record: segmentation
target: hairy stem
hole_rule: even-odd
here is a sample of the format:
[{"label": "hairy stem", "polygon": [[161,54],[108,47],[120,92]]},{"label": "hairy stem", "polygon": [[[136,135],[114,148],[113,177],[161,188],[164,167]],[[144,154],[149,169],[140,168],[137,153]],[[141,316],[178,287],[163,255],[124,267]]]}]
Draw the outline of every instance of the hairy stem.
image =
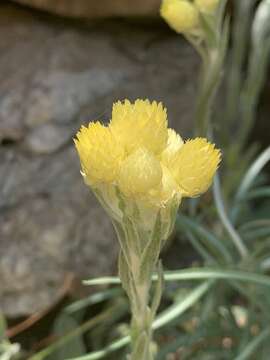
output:
[{"label": "hairy stem", "polygon": [[151,349],[152,335],[152,322],[151,313],[150,309],[148,305],[149,299],[149,293],[151,281],[151,277],[141,282],[139,273],[140,271],[140,260],[136,256],[132,256],[132,260],[130,272],[131,272],[131,276],[134,282],[134,289],[137,296],[135,298],[135,302],[132,307],[131,334],[131,342],[132,352],[130,356],[130,360],[150,360],[155,359]]}]

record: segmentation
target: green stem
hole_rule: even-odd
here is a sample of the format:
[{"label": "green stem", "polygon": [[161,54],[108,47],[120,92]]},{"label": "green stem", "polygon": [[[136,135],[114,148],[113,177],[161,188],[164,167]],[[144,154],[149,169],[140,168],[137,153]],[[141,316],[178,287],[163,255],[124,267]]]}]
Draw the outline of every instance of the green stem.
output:
[{"label": "green stem", "polygon": [[219,176],[217,173],[214,179],[213,193],[215,202],[218,214],[223,225],[235,246],[242,258],[244,258],[248,256],[248,249],[240,236],[236,230],[233,226],[226,212],[221,192],[221,187],[220,183]]},{"label": "green stem", "polygon": [[195,116],[196,123],[195,130],[197,136],[207,136],[208,134],[210,119],[213,105],[216,94],[221,81],[224,61],[227,50],[229,35],[229,19],[225,14],[226,0],[220,2],[219,10],[213,23],[211,23],[202,17],[202,24],[204,31],[204,41],[200,43],[194,43],[194,40],[190,39],[189,40],[201,55],[202,63],[202,67],[200,85],[196,107]]},{"label": "green stem", "polygon": [[222,130],[226,133],[226,140],[230,142],[231,141],[230,132],[231,126],[238,120],[239,114],[239,104],[241,93],[241,88],[243,80],[243,67],[246,57],[251,22],[252,14],[252,9],[254,5],[254,0],[247,0],[243,1],[239,1],[235,2],[235,13],[236,21],[233,22],[232,41],[231,62],[227,77],[227,99],[225,110],[225,115],[223,119],[226,123],[226,127],[224,126]]},{"label": "green stem", "polygon": [[[131,322],[131,353],[128,357],[129,360],[154,360],[155,350],[152,341],[152,327],[161,298],[163,286],[163,272],[159,257],[164,241],[168,236],[168,232],[172,227],[175,222],[176,212],[176,205],[179,206],[179,200],[175,201],[175,199],[165,208],[159,209],[153,208],[149,214],[149,208],[144,208],[141,203],[140,211],[136,202],[128,202],[118,193],[119,207],[122,211],[122,218],[118,221],[113,219],[112,221],[116,230],[120,246],[118,266],[119,276],[123,287],[129,299],[132,317]],[[158,273],[158,280],[154,287],[150,302],[150,291],[152,283],[152,275],[156,269]]]},{"label": "green stem", "polygon": [[203,61],[202,76],[201,85],[199,90],[198,101],[196,107],[195,117],[196,123],[196,136],[206,136],[209,124],[212,108],[213,103],[217,89],[219,85],[221,77],[221,73],[223,61],[222,57],[219,53],[218,48],[212,48],[207,53],[207,59]]},{"label": "green stem", "polygon": [[135,255],[130,257],[132,258],[130,273],[130,278],[132,278],[134,282],[134,287],[136,295],[135,300],[132,307],[131,334],[131,344],[132,352],[130,356],[130,360],[150,360],[154,359],[154,357],[151,349],[152,335],[152,325],[153,319],[151,316],[151,311],[148,305],[149,299],[149,294],[151,283],[151,275],[142,281],[140,278],[140,259]]},{"label": "green stem", "polygon": [[121,250],[119,256],[119,276],[129,299],[132,316],[131,323],[131,353],[128,358],[130,360],[154,360],[154,355],[152,351],[152,324],[154,319],[154,315],[149,306],[149,294],[151,285],[152,271],[145,271],[145,276],[141,275],[143,258],[143,252],[144,248],[135,243],[142,240],[139,237],[139,232],[135,225],[125,219],[121,225],[123,230],[118,232],[119,241],[121,246]]}]

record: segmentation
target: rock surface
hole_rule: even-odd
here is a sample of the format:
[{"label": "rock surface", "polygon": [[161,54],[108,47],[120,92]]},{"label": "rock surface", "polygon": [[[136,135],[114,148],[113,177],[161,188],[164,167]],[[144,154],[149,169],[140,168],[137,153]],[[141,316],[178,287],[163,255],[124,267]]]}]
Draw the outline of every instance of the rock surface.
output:
[{"label": "rock surface", "polygon": [[71,17],[94,18],[101,17],[124,16],[141,16],[158,15],[159,6],[161,1],[159,0],[108,0],[95,1],[83,0],[14,0],[15,2],[51,12],[57,14]]},{"label": "rock surface", "polygon": [[171,125],[179,129],[185,138],[189,135],[193,110],[198,59],[191,48],[178,36],[159,24],[110,21],[89,25],[54,19],[1,3],[0,8],[0,95],[0,295],[0,307],[7,315],[14,316],[32,313],[48,306],[56,299],[66,274],[72,272],[78,278],[110,274],[114,271],[118,246],[108,218],[84,184],[79,172],[79,162],[74,149],[72,138],[81,124],[93,119],[109,119],[112,102],[118,99],[144,97],[161,100],[167,105]]}]

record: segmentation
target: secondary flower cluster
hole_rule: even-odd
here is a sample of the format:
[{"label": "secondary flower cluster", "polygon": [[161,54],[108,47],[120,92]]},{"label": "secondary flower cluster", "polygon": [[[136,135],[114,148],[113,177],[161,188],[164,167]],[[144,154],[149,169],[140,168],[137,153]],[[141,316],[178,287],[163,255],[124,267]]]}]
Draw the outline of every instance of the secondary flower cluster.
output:
[{"label": "secondary flower cluster", "polygon": [[162,5],[160,11],[162,16],[170,26],[174,30],[179,33],[189,34],[191,35],[200,36],[202,35],[201,22],[201,17],[204,16],[210,17],[214,15],[219,4],[220,0],[163,0]]},{"label": "secondary flower cluster", "polygon": [[94,189],[102,189],[116,186],[127,199],[135,199],[156,207],[163,207],[174,197],[195,197],[206,191],[211,183],[221,158],[220,151],[212,144],[203,138],[197,138],[184,142],[176,132],[168,127],[167,112],[161,103],[138,99],[133,103],[127,100],[123,102],[118,101],[113,106],[112,115],[109,125],[105,126],[98,122],[91,122],[87,127],[83,126],[77,134],[75,143],[81,162],[82,173],[87,184]]}]

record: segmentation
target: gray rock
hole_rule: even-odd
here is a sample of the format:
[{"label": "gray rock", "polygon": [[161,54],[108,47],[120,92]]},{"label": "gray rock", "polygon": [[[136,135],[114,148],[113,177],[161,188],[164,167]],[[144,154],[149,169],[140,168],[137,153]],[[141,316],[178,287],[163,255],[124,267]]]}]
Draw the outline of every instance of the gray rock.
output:
[{"label": "gray rock", "polygon": [[0,30],[2,35],[0,41],[0,142],[0,203],[0,307],[7,315],[14,316],[26,314],[43,309],[58,298],[61,286],[67,273],[72,273],[78,278],[112,274],[116,268],[117,242],[108,218],[82,180],[79,169],[79,162],[73,145],[72,138],[81,125],[91,120],[109,120],[113,101],[126,98],[135,99],[139,97],[161,100],[167,105],[171,125],[181,131],[182,137],[188,137],[190,133],[195,93],[195,81],[192,81],[197,70],[198,60],[192,49],[178,36],[159,25],[117,21],[82,25],[68,21],[59,21],[0,4]]},{"label": "gray rock", "polygon": [[160,0],[136,0],[136,3],[132,0],[119,0],[115,1],[107,0],[96,1],[82,0],[14,0],[16,2],[36,8],[45,10],[56,14],[73,17],[90,18],[117,16],[127,16],[158,15],[158,11],[160,4]]},{"label": "gray rock", "polygon": [[81,107],[87,104],[90,98],[95,98],[103,95],[107,93],[117,85],[121,83],[125,75],[125,69],[122,71],[118,69],[112,73],[105,69],[99,69],[98,67],[85,71],[80,71],[75,73],[56,71],[52,71],[45,74],[37,73],[33,81],[35,85],[30,93],[27,102],[31,105],[26,107],[25,121],[27,125],[31,127],[41,123],[48,122],[54,120],[60,123],[71,123],[78,113]]},{"label": "gray rock", "polygon": [[[73,146],[55,153],[53,157],[43,156],[33,161],[23,155],[14,155],[12,162],[6,169],[6,176],[7,186],[1,188],[6,190],[1,198],[0,239],[1,309],[10,316],[25,314],[39,310],[49,305],[57,299],[62,284],[66,274],[72,272],[78,277],[96,276],[112,272],[114,267],[117,251],[117,241],[112,230],[110,221],[89,190],[83,183],[79,171],[79,164]],[[7,164],[5,157],[0,160]],[[6,157],[10,155],[4,151]]]},{"label": "gray rock", "polygon": [[47,154],[52,153],[56,151],[66,144],[70,140],[72,133],[72,129],[69,127],[59,126],[52,124],[44,124],[35,128],[26,135],[25,144],[30,151],[34,153],[41,154]]}]

